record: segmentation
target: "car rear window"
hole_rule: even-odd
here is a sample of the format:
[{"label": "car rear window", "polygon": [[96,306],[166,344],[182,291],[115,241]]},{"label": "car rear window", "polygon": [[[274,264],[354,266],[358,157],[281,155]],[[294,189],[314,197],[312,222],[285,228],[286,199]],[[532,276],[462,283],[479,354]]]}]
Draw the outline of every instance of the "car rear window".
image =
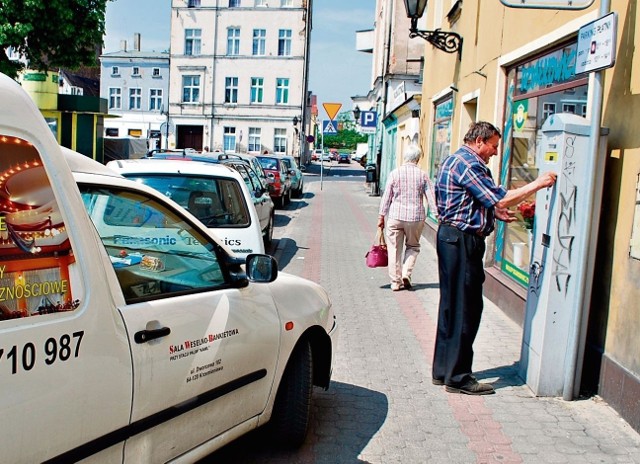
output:
[{"label": "car rear window", "polygon": [[279,161],[277,158],[265,157],[260,157],[258,158],[260,162],[260,163],[264,169],[275,170],[279,170]]},{"label": "car rear window", "polygon": [[241,188],[238,182],[234,179],[206,176],[142,174],[130,174],[125,177],[143,183],[157,190],[178,203],[190,212],[209,228],[227,227],[245,227],[251,224],[247,205]]}]

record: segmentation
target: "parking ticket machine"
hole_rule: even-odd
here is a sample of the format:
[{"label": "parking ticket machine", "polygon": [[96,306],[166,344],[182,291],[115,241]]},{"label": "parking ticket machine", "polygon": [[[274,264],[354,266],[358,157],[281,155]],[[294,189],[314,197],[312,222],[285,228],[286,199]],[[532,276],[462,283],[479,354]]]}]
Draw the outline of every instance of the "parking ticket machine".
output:
[{"label": "parking ticket machine", "polygon": [[590,220],[584,215],[589,215],[587,199],[592,177],[586,172],[589,147],[590,124],[588,120],[576,115],[563,113],[550,116],[541,127],[541,135],[536,156],[540,173],[553,170],[558,176],[554,187],[539,190],[536,195],[536,208],[530,266],[529,283],[524,324],[520,368],[520,373],[536,396],[561,396],[564,388],[565,376],[571,349],[570,341],[575,334],[575,311],[582,311],[578,304],[581,288],[582,270],[586,263],[580,259],[580,252],[587,239],[583,222]]}]

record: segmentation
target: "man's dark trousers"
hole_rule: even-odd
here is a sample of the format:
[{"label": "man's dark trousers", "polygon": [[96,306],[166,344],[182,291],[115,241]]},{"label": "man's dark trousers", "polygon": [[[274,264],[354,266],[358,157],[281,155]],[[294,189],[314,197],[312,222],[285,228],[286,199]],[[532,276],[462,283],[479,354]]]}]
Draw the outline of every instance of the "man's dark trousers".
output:
[{"label": "man's dark trousers", "polygon": [[457,387],[468,381],[472,372],[473,350],[472,346],[478,331],[483,307],[482,287],[485,277],[482,260],[485,250],[485,242],[483,237],[470,233],[463,232],[452,226],[441,224],[437,234],[437,250],[439,269],[440,301],[437,332],[432,375],[434,379],[443,380],[446,385]]}]

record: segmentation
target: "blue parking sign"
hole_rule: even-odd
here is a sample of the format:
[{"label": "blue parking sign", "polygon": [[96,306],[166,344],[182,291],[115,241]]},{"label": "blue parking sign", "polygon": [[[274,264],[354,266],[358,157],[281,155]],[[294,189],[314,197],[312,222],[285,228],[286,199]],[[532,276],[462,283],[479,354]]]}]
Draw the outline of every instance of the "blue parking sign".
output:
[{"label": "blue parking sign", "polygon": [[377,125],[377,111],[361,111],[360,123],[363,128],[375,128]]}]

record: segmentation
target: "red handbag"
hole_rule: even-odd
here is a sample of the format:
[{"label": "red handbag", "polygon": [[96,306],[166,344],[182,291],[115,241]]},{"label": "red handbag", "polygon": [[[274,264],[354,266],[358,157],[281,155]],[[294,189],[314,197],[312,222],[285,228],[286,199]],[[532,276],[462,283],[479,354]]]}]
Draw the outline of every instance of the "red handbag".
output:
[{"label": "red handbag", "polygon": [[365,255],[367,267],[373,268],[380,267],[388,267],[388,257],[387,248],[382,228],[378,227],[375,240],[370,249]]}]

